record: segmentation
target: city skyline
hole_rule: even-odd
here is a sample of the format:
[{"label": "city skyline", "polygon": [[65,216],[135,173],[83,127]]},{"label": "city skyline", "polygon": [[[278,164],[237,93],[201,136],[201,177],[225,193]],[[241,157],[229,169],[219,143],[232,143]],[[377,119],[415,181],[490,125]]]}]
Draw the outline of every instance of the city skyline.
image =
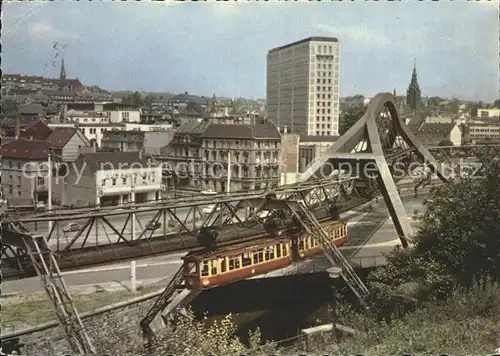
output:
[{"label": "city skyline", "polygon": [[[189,92],[207,95],[211,93],[230,97],[265,98],[267,52],[272,48],[311,36],[337,37],[341,45],[340,80],[340,96],[359,95],[371,96],[378,92],[396,90],[398,95],[405,95],[410,80],[415,58],[423,96],[457,97],[464,100],[495,101],[499,93],[498,38],[498,7],[493,4],[455,2],[451,3],[405,3],[357,3],[290,4],[284,3],[210,3],[146,4],[88,3],[69,4],[61,3],[6,3],[3,12],[3,72],[58,77],[60,56],[64,55],[68,78],[78,77],[86,85],[98,85],[109,90],[139,90],[161,92]],[[66,47],[52,65],[56,52],[52,46],[55,42]]]}]

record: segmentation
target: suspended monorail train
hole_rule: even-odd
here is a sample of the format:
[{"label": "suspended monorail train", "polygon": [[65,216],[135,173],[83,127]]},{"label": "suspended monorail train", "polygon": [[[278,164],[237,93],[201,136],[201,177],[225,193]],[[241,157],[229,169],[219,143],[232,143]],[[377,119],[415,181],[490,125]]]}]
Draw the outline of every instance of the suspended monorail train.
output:
[{"label": "suspended monorail train", "polygon": [[[273,238],[269,238],[251,242],[245,242],[224,247],[205,248],[189,252],[183,259],[183,270],[185,286],[189,289],[200,290],[208,289],[267,273],[287,266],[295,262],[314,256],[322,254],[322,246],[305,231],[301,231],[298,235],[287,230]],[[329,236],[331,243],[339,247],[345,244],[348,238],[347,221],[326,219],[322,221],[322,226]]]}]

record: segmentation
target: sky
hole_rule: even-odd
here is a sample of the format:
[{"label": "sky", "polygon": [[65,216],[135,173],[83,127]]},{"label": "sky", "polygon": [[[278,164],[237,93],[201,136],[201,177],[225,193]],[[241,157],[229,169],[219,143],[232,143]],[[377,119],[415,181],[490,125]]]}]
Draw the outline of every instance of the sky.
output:
[{"label": "sky", "polygon": [[297,2],[237,2],[209,3],[86,2],[28,2],[4,3],[2,7],[2,69],[4,73],[51,76],[59,76],[60,57],[64,56],[68,77],[77,77],[86,85],[97,85],[108,90],[135,90],[178,93],[187,91],[194,94],[252,98],[266,98],[266,56],[269,49],[312,36],[337,36],[341,47],[340,70],[340,96],[360,94],[370,97],[379,92],[395,91],[401,95],[406,93],[415,59],[423,96],[457,97],[461,99],[491,102],[499,97],[499,3],[452,1],[428,2],[360,2],[311,3]]}]

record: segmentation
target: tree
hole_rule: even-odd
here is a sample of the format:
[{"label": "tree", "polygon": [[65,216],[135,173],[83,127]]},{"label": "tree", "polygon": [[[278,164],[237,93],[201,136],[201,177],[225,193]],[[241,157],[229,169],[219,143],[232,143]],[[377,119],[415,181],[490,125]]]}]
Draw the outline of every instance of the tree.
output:
[{"label": "tree", "polygon": [[453,99],[450,104],[449,109],[452,114],[457,114],[459,110],[459,105],[460,107],[459,101],[457,99]]},{"label": "tree", "polygon": [[453,285],[471,285],[472,282],[489,276],[498,279],[500,275],[500,204],[500,186],[498,182],[500,175],[500,149],[489,148],[479,156],[484,168],[482,177],[463,179],[456,183],[448,184],[436,190],[426,205],[427,209],[422,219],[420,231],[414,238],[412,248],[405,250],[397,248],[387,256],[388,264],[370,276],[372,282],[380,282],[394,287],[410,281],[421,280],[430,283],[437,295],[445,295]]},{"label": "tree", "polygon": [[6,115],[11,114],[17,112],[17,104],[14,100],[10,99],[7,99],[3,101],[1,105],[1,110],[2,114]]},{"label": "tree", "polygon": [[156,98],[155,96],[151,94],[147,94],[144,99],[143,102],[143,104],[149,106],[153,104],[156,100]]},{"label": "tree", "polygon": [[137,91],[133,94],[126,97],[122,100],[123,104],[138,106],[144,105],[143,104],[143,100],[140,93]]},{"label": "tree", "polygon": [[343,113],[342,117],[339,130],[339,134],[342,135],[350,129],[364,114],[366,110],[365,106],[361,105],[358,105],[350,107]]},{"label": "tree", "polygon": [[454,146],[454,144],[451,140],[447,139],[445,139],[443,140],[438,143],[438,146]]}]

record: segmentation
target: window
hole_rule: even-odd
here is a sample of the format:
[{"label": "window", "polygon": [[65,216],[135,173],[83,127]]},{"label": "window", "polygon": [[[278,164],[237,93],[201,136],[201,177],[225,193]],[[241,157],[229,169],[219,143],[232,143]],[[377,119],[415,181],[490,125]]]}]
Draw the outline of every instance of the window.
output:
[{"label": "window", "polygon": [[227,258],[221,258],[219,259],[220,269],[220,273],[223,273],[227,271]]},{"label": "window", "polygon": [[125,177],[123,178],[122,179],[122,184],[125,185],[127,184],[127,178]]},{"label": "window", "polygon": [[270,260],[274,259],[275,254],[274,252],[275,246],[271,246],[267,248],[266,260]]},{"label": "window", "polygon": [[278,258],[282,257],[282,244],[278,244],[277,246],[276,244],[276,258]]},{"label": "window", "polygon": [[240,262],[240,257],[238,256],[236,257],[230,257],[229,260],[229,270],[239,269],[241,267]]},{"label": "window", "polygon": [[264,262],[264,254],[263,249],[259,249],[253,253],[253,262],[254,264]]},{"label": "window", "polygon": [[116,184],[116,180],[114,177],[112,180],[112,186],[115,186]]},{"label": "window", "polygon": [[200,265],[200,272],[201,276],[209,276],[209,262],[205,261],[203,261]]},{"label": "window", "polygon": [[103,187],[106,186],[106,179],[103,179],[101,184]]},{"label": "window", "polygon": [[243,254],[242,261],[242,267],[250,266],[251,264],[251,260],[249,251],[247,251]]},{"label": "window", "polygon": [[213,260],[212,262],[211,260],[211,275],[217,275],[218,273],[218,262],[217,260]]}]

